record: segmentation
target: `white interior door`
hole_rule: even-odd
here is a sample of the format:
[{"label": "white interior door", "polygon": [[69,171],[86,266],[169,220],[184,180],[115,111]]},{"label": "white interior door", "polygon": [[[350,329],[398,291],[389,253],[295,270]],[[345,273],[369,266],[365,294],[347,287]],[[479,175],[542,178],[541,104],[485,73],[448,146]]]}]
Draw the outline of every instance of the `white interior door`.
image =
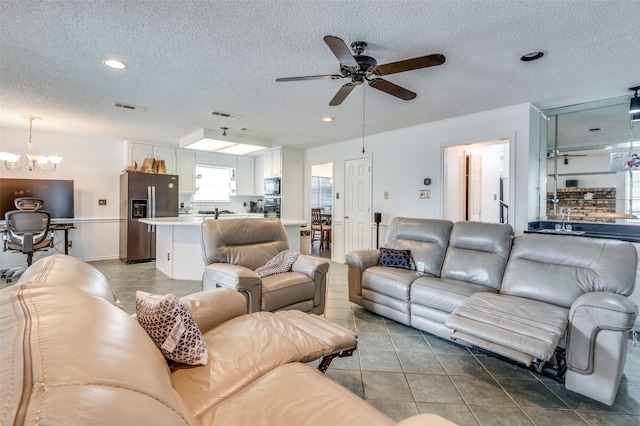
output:
[{"label": "white interior door", "polygon": [[482,156],[471,153],[466,155],[467,161],[467,210],[468,216],[467,220],[474,221],[480,221],[482,213],[481,208],[482,171]]},{"label": "white interior door", "polygon": [[370,158],[360,158],[362,159],[349,160],[345,161],[345,192],[344,215],[345,237],[345,254],[355,250],[370,249],[371,241],[371,224],[372,220],[370,206],[371,201],[370,186],[371,175],[370,166]]}]

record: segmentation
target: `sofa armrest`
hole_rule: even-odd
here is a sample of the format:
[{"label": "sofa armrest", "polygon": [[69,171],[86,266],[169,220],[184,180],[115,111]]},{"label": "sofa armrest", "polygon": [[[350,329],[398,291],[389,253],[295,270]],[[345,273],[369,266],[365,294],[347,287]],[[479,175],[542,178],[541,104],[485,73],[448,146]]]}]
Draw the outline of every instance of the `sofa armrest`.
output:
[{"label": "sofa armrest", "polygon": [[353,251],[346,254],[346,262],[348,266],[348,275],[349,301],[362,305],[362,275],[366,268],[377,265],[379,260],[379,250],[375,249],[376,250],[363,250]]},{"label": "sofa armrest", "polygon": [[326,276],[329,269],[329,261],[320,258],[299,254],[292,266],[292,271],[304,274],[313,279],[315,288],[313,313],[321,315],[324,311],[326,292]]},{"label": "sofa armrest", "polygon": [[247,298],[248,312],[257,312],[261,310],[262,286],[262,281],[256,272],[243,266],[225,263],[214,263],[206,266],[203,276],[203,290],[211,290],[218,287],[228,288],[243,293]]},{"label": "sofa armrest", "polygon": [[201,332],[204,333],[229,320],[247,313],[247,304],[244,296],[230,289],[222,288],[200,292],[180,298],[188,311],[193,317]]},{"label": "sofa armrest", "polygon": [[567,349],[567,363],[569,369],[585,374],[592,374],[594,367],[594,361],[593,357],[597,334],[602,330],[627,331],[631,329],[638,314],[638,307],[628,298],[618,294],[606,292],[591,292],[578,297],[571,307],[569,314],[569,329]]}]

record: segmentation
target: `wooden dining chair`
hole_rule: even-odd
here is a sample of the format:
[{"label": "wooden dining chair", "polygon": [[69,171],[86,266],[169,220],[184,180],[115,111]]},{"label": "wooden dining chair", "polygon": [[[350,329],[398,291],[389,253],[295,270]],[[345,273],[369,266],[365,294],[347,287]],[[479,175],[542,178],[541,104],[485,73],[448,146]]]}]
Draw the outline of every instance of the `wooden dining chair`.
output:
[{"label": "wooden dining chair", "polygon": [[311,245],[315,240],[320,241],[320,247],[322,247],[323,234],[322,225],[322,220],[321,215],[323,208],[311,208]]}]

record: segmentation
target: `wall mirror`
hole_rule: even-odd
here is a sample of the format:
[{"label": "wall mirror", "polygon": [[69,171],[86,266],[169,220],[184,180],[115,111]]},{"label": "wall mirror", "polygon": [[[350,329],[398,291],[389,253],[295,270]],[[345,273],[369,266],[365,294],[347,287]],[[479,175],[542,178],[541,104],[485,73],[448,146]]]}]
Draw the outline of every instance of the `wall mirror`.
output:
[{"label": "wall mirror", "polygon": [[628,163],[638,161],[634,154],[640,155],[640,121],[633,122],[629,113],[629,95],[610,99],[543,111],[545,129],[541,130],[541,160],[542,175],[546,177],[546,184],[541,185],[541,204],[540,219],[552,221],[565,219],[575,222],[618,224],[640,224],[640,166],[629,169]]}]

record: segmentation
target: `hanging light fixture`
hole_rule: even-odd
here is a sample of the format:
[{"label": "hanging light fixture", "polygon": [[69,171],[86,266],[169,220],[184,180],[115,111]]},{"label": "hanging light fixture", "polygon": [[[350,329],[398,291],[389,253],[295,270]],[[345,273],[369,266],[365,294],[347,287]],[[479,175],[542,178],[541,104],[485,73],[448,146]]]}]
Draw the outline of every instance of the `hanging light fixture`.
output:
[{"label": "hanging light fixture", "polygon": [[45,156],[37,154],[33,149],[32,138],[32,124],[34,120],[42,118],[34,116],[24,116],[22,117],[29,120],[29,139],[27,148],[16,154],[5,152],[0,152],[0,161],[4,161],[6,169],[11,172],[16,172],[23,169],[33,172],[52,172],[56,170],[56,166],[62,161],[63,157],[53,156]]},{"label": "hanging light fixture", "polygon": [[221,127],[221,128],[223,131],[222,136],[225,137],[227,136],[226,130],[227,132],[228,128],[229,127]]},{"label": "hanging light fixture", "polygon": [[[634,91],[635,93],[634,97],[630,99],[630,106],[629,113],[633,114],[637,114],[640,113],[640,98],[638,98],[638,90],[640,90],[640,86],[636,86],[636,87],[629,88],[630,91]],[[633,121],[637,121],[635,118]]]}]

